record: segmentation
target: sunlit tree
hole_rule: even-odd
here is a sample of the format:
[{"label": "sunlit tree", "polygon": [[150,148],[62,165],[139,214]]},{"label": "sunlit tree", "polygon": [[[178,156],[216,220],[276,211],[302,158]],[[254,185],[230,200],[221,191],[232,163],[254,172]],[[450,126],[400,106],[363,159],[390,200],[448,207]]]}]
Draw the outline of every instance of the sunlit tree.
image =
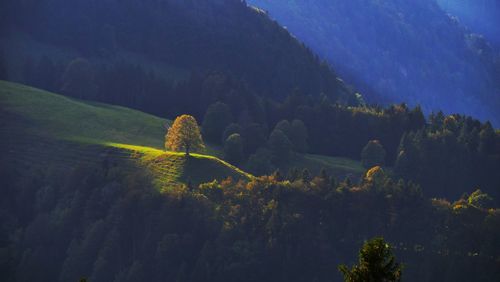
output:
[{"label": "sunlit tree", "polygon": [[195,118],[189,115],[182,115],[177,117],[172,125],[168,130],[166,135],[166,139],[165,146],[167,150],[176,151],[185,151],[187,156],[192,151],[203,151],[205,148],[199,128]]},{"label": "sunlit tree", "polygon": [[387,178],[387,176],[383,169],[379,166],[375,166],[367,171],[365,175],[364,179],[367,183],[371,183],[375,185],[379,186],[383,185]]},{"label": "sunlit tree", "polygon": [[474,191],[468,198],[467,200],[468,204],[474,206],[478,208],[491,208],[493,205],[493,198],[491,197],[487,194],[478,189],[479,190]]}]

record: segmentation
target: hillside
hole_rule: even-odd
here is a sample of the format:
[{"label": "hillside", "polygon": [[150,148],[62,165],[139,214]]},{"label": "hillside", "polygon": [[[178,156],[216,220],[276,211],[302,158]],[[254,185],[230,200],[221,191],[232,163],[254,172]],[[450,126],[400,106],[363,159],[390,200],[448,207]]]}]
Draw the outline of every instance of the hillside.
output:
[{"label": "hillside", "polygon": [[[1,42],[0,47],[0,63],[6,70],[5,76],[10,80],[27,84],[66,95],[122,105],[158,115],[171,118],[172,114],[158,105],[183,107],[183,95],[176,90],[176,86],[194,76],[214,72],[228,76],[246,86],[248,90],[236,89],[235,95],[244,100],[248,91],[269,99],[281,100],[296,89],[303,93],[316,96],[323,93],[342,103],[356,103],[353,94],[326,65],[320,63],[314,55],[284,29],[259,10],[247,7],[246,3],[238,0],[220,1],[194,0],[144,1],[134,0],[120,1],[120,6],[113,1],[93,1],[79,0],[70,2],[61,0],[23,1],[8,0],[1,3],[0,8],[6,15],[2,19],[0,31]],[[78,87],[82,93],[71,93],[65,82],[71,62],[79,58],[90,64],[84,67],[86,84]],[[223,95],[212,97],[201,97],[198,107],[202,107]],[[190,113],[197,114],[196,109],[191,105]]]},{"label": "hillside", "polygon": [[[167,187],[172,184],[189,183],[195,185],[216,179],[220,180],[230,176],[236,179],[253,177],[248,174],[216,157],[222,155],[220,147],[208,145],[206,155],[192,154],[192,158],[186,159],[182,153],[167,152],[163,151],[165,129],[171,121],[123,107],[77,100],[15,83],[0,81],[1,129],[5,136],[0,142],[7,153],[2,159],[6,165],[11,161],[22,166],[52,167],[56,170],[85,164],[99,167],[115,163],[121,165],[128,171],[136,169],[137,165],[141,168],[147,168],[156,183],[161,187]],[[358,161],[341,158],[304,154],[298,154],[290,162],[279,167],[284,173],[293,168],[302,169],[307,167],[314,175],[324,168],[341,180],[348,175],[357,180],[365,171]]]},{"label": "hillside", "polygon": [[[287,0],[252,0],[248,3],[268,11],[270,16],[286,27],[289,31],[328,61],[341,76],[358,87],[368,102],[380,104],[404,102],[414,106],[420,104],[426,113],[433,111],[442,110],[446,113],[458,113],[472,115],[483,120],[490,120],[496,125],[500,124],[500,115],[498,111],[500,107],[500,84],[498,77],[500,68],[498,50],[493,49],[485,39],[472,34],[461,22],[449,17],[437,4],[435,0],[415,1],[377,1],[357,0],[353,1],[331,0],[308,1],[304,0],[291,1]],[[478,13],[475,18],[481,18]]]},{"label": "hillside", "polygon": [[447,12],[452,16],[456,17],[473,32],[483,35],[491,42],[500,48],[500,2],[493,0],[437,0],[438,4]]},{"label": "hillside", "polygon": [[[496,209],[488,195],[478,190],[455,201],[425,198],[421,187],[412,182],[392,178],[378,167],[360,181],[331,181],[334,173],[359,173],[359,163],[351,160],[314,155],[294,155],[289,166],[306,165],[312,172],[309,178],[300,176],[294,180],[271,177],[253,177],[213,156],[194,154],[187,160],[183,153],[161,151],[165,120],[125,108],[73,99],[10,82],[0,82],[0,193],[0,281],[78,281],[83,278],[93,282],[123,281],[128,282],[157,281],[206,282],[235,281],[280,281],[295,282],[318,281],[342,281],[336,265],[355,262],[356,251],[368,237],[383,236],[390,243],[399,261],[405,262],[405,281],[499,281],[500,210]],[[329,164],[338,170],[319,176],[313,172]],[[201,182],[224,179],[230,175],[232,179],[196,185]],[[453,159],[452,163],[460,164],[465,162]],[[457,176],[454,170],[445,175]]]},{"label": "hillside", "polygon": [[169,121],[133,110],[121,107],[80,101],[17,84],[6,82],[0,82],[0,114],[1,118],[0,128],[3,137],[1,141],[4,152],[2,156],[2,166],[51,169],[58,171],[76,168],[83,165],[110,170],[117,167],[129,172],[139,169],[147,168],[160,189],[180,183],[198,184],[216,179],[221,180],[231,176],[235,179],[252,177],[216,157],[194,154],[188,160],[183,154],[163,151],[163,136]]}]

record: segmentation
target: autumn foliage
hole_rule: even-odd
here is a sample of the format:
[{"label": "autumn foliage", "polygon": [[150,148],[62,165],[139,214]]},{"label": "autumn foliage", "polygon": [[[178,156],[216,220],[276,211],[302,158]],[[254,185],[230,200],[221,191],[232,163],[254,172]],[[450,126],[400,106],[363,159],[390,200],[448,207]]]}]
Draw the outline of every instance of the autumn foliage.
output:
[{"label": "autumn foliage", "polygon": [[189,115],[182,115],[177,117],[172,125],[168,130],[166,135],[166,139],[165,146],[167,150],[174,151],[185,151],[187,156],[192,151],[199,152],[204,150],[205,146],[203,142],[199,127],[195,118]]}]

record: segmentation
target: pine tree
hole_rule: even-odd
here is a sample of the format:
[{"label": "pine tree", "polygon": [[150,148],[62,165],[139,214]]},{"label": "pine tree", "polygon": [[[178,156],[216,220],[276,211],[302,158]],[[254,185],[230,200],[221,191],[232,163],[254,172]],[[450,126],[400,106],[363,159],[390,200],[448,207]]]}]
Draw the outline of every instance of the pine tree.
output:
[{"label": "pine tree", "polygon": [[350,270],[346,265],[339,265],[339,271],[343,274],[345,282],[367,282],[400,281],[402,273],[402,265],[396,262],[395,256],[393,254],[390,245],[385,242],[383,238],[375,238],[365,243],[359,253],[359,260],[358,265],[354,265]]}]

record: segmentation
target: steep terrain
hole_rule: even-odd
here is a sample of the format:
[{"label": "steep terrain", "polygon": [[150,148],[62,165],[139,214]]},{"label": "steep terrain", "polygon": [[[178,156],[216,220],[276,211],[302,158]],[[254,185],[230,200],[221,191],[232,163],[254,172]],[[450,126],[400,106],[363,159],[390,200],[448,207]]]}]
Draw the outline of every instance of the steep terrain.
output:
[{"label": "steep terrain", "polygon": [[495,0],[437,0],[438,4],[451,15],[458,18],[461,22],[467,26],[475,33],[481,34],[498,47],[500,47],[500,2]]},{"label": "steep terrain", "polygon": [[[156,105],[178,102],[168,96],[172,86],[190,77],[190,73],[221,72],[244,82],[250,90],[261,96],[279,100],[296,90],[309,95],[326,94],[342,103],[355,103],[354,96],[327,66],[321,63],[315,56],[284,29],[259,10],[247,7],[246,3],[238,0],[216,1],[194,0],[143,1],[133,0],[121,1],[119,6],[112,0],[104,1],[22,1],[7,0],[0,3],[0,10],[5,13],[0,31],[6,75],[10,80],[27,83],[59,93],[65,86],[65,70],[75,58],[83,58],[91,63],[87,77],[89,90],[82,94],[84,98],[122,105],[165,116]],[[99,87],[92,88],[93,83]]]},{"label": "steep terrain", "polygon": [[435,0],[413,1],[321,0],[317,1],[301,0],[250,0],[249,3],[265,10],[281,24],[321,56],[329,61],[340,75],[361,89],[366,99],[371,103],[396,102],[404,102],[414,105],[420,104],[426,113],[440,109],[448,113],[463,113],[500,124],[499,63],[497,52],[483,39],[470,33],[461,23],[448,16],[437,4]]}]

